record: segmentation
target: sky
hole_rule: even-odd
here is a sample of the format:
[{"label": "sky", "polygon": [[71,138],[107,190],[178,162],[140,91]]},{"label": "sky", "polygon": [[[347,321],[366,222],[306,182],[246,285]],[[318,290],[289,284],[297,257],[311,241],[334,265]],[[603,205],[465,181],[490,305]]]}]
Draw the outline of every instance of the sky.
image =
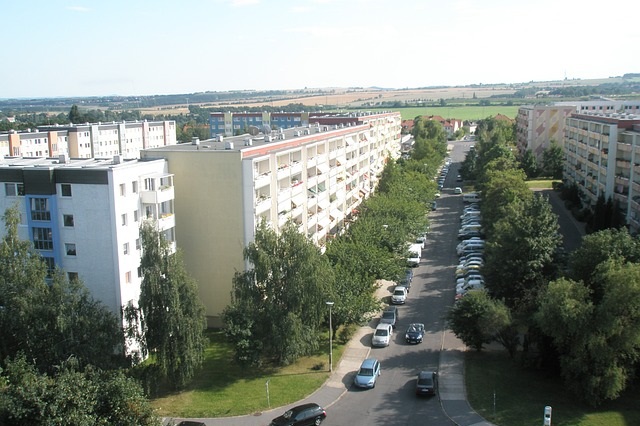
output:
[{"label": "sky", "polygon": [[307,88],[352,87],[414,88],[418,87],[508,83],[582,78],[602,78],[640,71],[640,31],[637,20],[640,15],[640,0],[627,0],[219,0],[0,0],[0,37],[5,44],[0,71],[0,98],[63,97],[178,94],[211,91],[256,90],[291,90]]}]

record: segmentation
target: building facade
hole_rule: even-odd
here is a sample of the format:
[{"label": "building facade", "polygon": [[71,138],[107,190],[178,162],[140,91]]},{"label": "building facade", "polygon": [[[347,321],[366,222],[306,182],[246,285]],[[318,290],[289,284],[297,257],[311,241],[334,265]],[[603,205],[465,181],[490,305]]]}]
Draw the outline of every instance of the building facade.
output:
[{"label": "building facade", "polygon": [[[137,305],[141,281],[139,272],[141,250],[139,230],[142,220],[152,220],[175,250],[175,228],[173,175],[169,174],[167,162],[161,159],[152,161],[123,160],[117,156],[108,160],[70,160],[62,154],[59,159],[45,158],[6,158],[0,161],[0,210],[3,214],[9,207],[16,207],[22,215],[18,231],[21,238],[32,242],[34,247],[46,262],[50,273],[57,267],[63,269],[70,279],[80,278],[94,298],[101,301],[118,316],[122,306],[131,303]],[[0,235],[6,231],[3,225]]]},{"label": "building facade", "polygon": [[140,150],[176,144],[176,126],[174,121],[159,121],[155,122],[139,121],[131,122],[122,122],[43,126],[33,131],[13,131],[0,134],[0,155],[15,157],[57,157],[61,155],[67,155],[71,158],[111,158],[118,155],[125,159],[139,158]]},{"label": "building facade", "polygon": [[606,200],[610,199],[615,202],[623,215],[631,232],[637,234],[640,226],[640,116],[632,114],[573,113],[566,121],[564,144],[565,161],[564,172],[564,180],[569,184],[577,184],[584,205],[593,207],[601,195]]},{"label": "building facade", "polygon": [[329,115],[313,118],[317,124],[278,131],[253,137],[247,135],[164,147],[142,151],[142,158],[162,158],[168,161],[170,172],[175,175],[177,228],[179,232],[178,246],[184,251],[186,266],[198,283],[200,296],[205,305],[209,326],[220,326],[220,314],[230,301],[234,272],[246,270],[242,251],[254,238],[256,226],[263,221],[276,231],[291,219],[299,231],[320,247],[344,230],[354,209],[375,190],[378,177],[389,158],[399,158],[401,119],[399,113],[386,112],[354,115]]},{"label": "building facade", "polygon": [[516,119],[516,141],[518,150],[521,155],[529,149],[536,157],[540,162],[543,153],[549,146],[552,140],[562,146],[564,135],[564,126],[566,118],[576,111],[574,106],[551,106],[530,105],[520,107]]}]

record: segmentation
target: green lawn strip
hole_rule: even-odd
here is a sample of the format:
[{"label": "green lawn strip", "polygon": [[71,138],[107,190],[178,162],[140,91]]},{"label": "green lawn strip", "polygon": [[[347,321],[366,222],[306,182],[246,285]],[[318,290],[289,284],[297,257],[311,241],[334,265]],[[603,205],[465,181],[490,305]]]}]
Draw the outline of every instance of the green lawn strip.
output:
[{"label": "green lawn strip", "polygon": [[[640,423],[640,410],[637,403],[640,393],[640,389],[631,389],[616,401],[609,402],[597,408],[591,407],[566,390],[559,378],[546,376],[542,371],[522,369],[517,361],[510,360],[506,352],[500,351],[467,352],[465,356],[465,378],[469,403],[479,414],[489,421],[499,426],[520,426],[542,424],[544,407],[548,405],[552,406],[552,425],[557,426],[626,426]],[[495,412],[494,409],[494,391],[495,393]]]},{"label": "green lawn strip", "polygon": [[530,189],[552,189],[553,182],[561,182],[560,180],[546,179],[539,179],[535,180],[530,180],[526,181],[527,184]]},{"label": "green lawn strip", "polygon": [[515,105],[510,106],[492,105],[488,106],[468,105],[466,106],[422,107],[394,108],[375,108],[371,110],[386,111],[392,110],[400,112],[402,120],[411,120],[418,116],[424,116],[437,115],[446,118],[475,121],[499,114],[502,114],[514,120],[517,115],[519,106]]},{"label": "green lawn strip", "polygon": [[[303,399],[317,390],[329,378],[328,365],[328,342],[321,344],[320,350],[312,356],[302,358],[292,365],[280,368],[258,367],[243,367],[233,362],[233,349],[225,340],[224,333],[219,332],[208,332],[210,343],[205,354],[205,361],[202,369],[188,388],[181,392],[168,393],[151,401],[159,416],[197,418],[236,416],[256,413],[284,405]],[[334,341],[333,349],[334,365],[340,360],[344,346]],[[269,405],[267,401],[266,384],[269,379]]]}]

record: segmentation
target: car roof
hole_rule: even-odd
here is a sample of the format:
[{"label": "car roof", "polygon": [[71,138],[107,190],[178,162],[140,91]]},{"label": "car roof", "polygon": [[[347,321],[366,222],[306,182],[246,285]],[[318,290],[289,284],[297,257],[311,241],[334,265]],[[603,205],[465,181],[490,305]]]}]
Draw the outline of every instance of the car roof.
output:
[{"label": "car roof", "polygon": [[431,377],[437,372],[433,371],[420,371],[419,373],[419,377]]},{"label": "car roof", "polygon": [[362,368],[373,368],[376,363],[378,362],[377,359],[373,358],[368,358],[363,361],[361,365]]}]

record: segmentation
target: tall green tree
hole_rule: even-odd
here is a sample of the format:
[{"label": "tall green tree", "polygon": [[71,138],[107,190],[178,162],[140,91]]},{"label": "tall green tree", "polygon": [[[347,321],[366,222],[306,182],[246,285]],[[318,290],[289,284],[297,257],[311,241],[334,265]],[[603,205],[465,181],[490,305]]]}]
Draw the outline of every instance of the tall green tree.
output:
[{"label": "tall green tree", "polygon": [[562,179],[563,174],[564,154],[561,146],[556,141],[552,139],[548,147],[543,151],[542,166],[542,173],[546,176],[556,179]]},{"label": "tall green tree", "polygon": [[623,229],[607,229],[585,236],[580,247],[571,253],[569,260],[569,278],[582,282],[593,291],[593,299],[597,301],[603,297],[604,290],[601,286],[601,282],[597,281],[595,275],[598,265],[611,260],[621,264],[628,263],[640,263],[640,241],[637,237],[631,236],[627,230]]},{"label": "tall green tree", "polygon": [[172,253],[169,244],[151,222],[145,222],[141,227],[140,231],[142,246],[141,271],[143,276],[139,300],[139,315],[141,328],[140,343],[143,350],[151,355],[160,372],[176,388],[184,387],[194,376],[202,364],[204,357],[204,350],[207,342],[203,332],[206,326],[204,308],[198,296],[196,283],[187,273],[180,251]]},{"label": "tall green tree", "polygon": [[61,271],[56,271],[50,283],[46,281],[47,267],[28,241],[19,239],[17,229],[21,216],[17,209],[11,208],[4,213],[6,231],[0,246],[0,355],[3,359],[23,353],[42,371],[49,371],[72,355],[80,365],[92,364],[101,368],[111,368],[124,365],[122,330],[118,319],[101,303],[93,299],[80,280],[69,281]]},{"label": "tall green tree", "polygon": [[493,228],[492,239],[487,243],[485,264],[482,271],[487,280],[487,287],[493,297],[504,300],[508,307],[528,314],[535,309],[538,290],[551,279],[556,278],[554,264],[555,254],[562,241],[559,232],[557,217],[553,212],[546,197],[535,195],[521,201],[516,199],[506,206],[502,218],[497,221]]},{"label": "tall green tree", "polygon": [[599,300],[594,300],[591,289],[580,282],[564,279],[550,283],[547,289],[541,293],[539,309],[535,319],[544,333],[551,337],[559,354],[561,374],[567,387],[590,404],[598,405],[607,400],[615,400],[634,378],[640,357],[640,276],[640,265],[607,261],[598,266],[596,275],[603,292]]},{"label": "tall green tree", "polygon": [[[318,348],[322,326],[328,315],[326,303],[333,295],[331,291],[335,277],[327,258],[321,255],[319,248],[297,231],[296,225],[289,221],[277,234],[263,222],[258,226],[254,239],[244,251],[244,257],[252,267],[246,271],[236,273],[233,282],[232,302],[223,313],[227,335],[236,347],[236,359],[241,362],[256,363],[266,361],[281,365],[289,364],[300,357],[311,353]],[[334,304],[341,304],[340,300],[334,300]],[[254,353],[261,350],[259,357]]]},{"label": "tall green tree", "polygon": [[525,173],[527,178],[530,179],[534,178],[538,176],[540,171],[536,157],[530,149],[526,149],[520,160],[521,167]]},{"label": "tall green tree", "polygon": [[447,318],[449,326],[456,336],[462,340],[466,345],[478,351],[482,350],[484,345],[496,340],[497,336],[511,325],[511,319],[508,308],[500,301],[490,297],[487,292],[481,290],[479,291],[471,291],[455,304],[447,315]]}]

